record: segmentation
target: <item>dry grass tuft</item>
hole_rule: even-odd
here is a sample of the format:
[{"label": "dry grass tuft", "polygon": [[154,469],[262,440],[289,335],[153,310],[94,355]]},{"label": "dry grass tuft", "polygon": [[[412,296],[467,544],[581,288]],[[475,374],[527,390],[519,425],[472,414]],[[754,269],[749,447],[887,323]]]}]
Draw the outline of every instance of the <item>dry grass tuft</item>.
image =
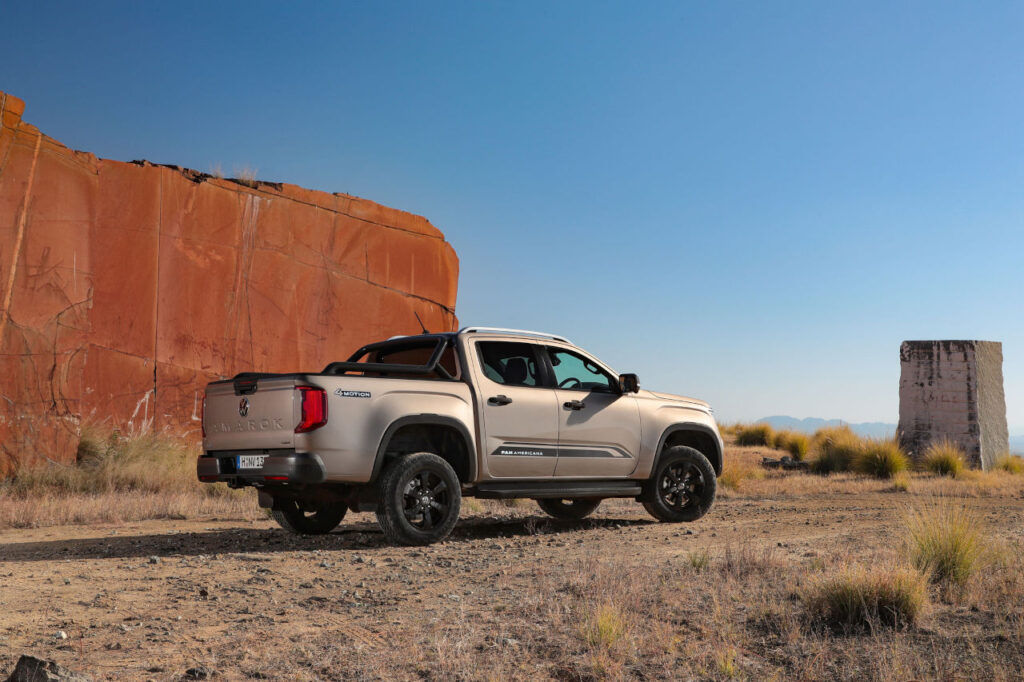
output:
[{"label": "dry grass tuft", "polygon": [[864,441],[847,426],[820,429],[812,439],[812,446],[815,456],[811,463],[812,470],[820,474],[826,474],[850,471],[864,450]]},{"label": "dry grass tuft", "polygon": [[628,624],[621,610],[612,603],[602,603],[594,609],[580,626],[580,632],[582,637],[590,646],[607,650],[613,648],[628,632]]},{"label": "dry grass tuft", "polygon": [[763,446],[774,447],[774,432],[771,426],[767,424],[760,423],[749,425],[738,425],[735,429],[736,441],[738,445],[745,446]]},{"label": "dry grass tuft", "polygon": [[706,548],[698,550],[693,550],[687,553],[687,558],[690,565],[695,571],[703,571],[709,566],[711,558],[710,551]]},{"label": "dry grass tuft", "polygon": [[906,552],[912,564],[929,575],[933,581],[962,589],[977,570],[989,553],[989,543],[982,518],[963,503],[956,503],[948,499],[941,500],[907,511],[904,521],[907,531]]},{"label": "dry grass tuft", "polygon": [[878,626],[903,627],[915,624],[928,603],[927,578],[916,570],[897,567],[870,567],[858,566],[845,566],[836,573],[813,581],[802,595],[805,608],[812,619],[822,622],[835,630],[852,631],[874,630]]},{"label": "dry grass tuft", "polygon": [[1024,475],[1024,457],[1008,454],[998,457],[995,463],[995,470],[1004,472],[1015,475]]},{"label": "dry grass tuft", "polygon": [[922,459],[922,466],[927,470],[940,475],[956,477],[962,473],[966,466],[965,457],[962,449],[950,440],[944,439],[931,443],[926,450]]},{"label": "dry grass tuft", "polygon": [[861,450],[858,454],[854,464],[857,471],[879,478],[891,478],[897,474],[906,471],[909,465],[908,458],[899,445],[895,438],[883,440],[869,440],[863,443]]},{"label": "dry grass tuft", "polygon": [[806,434],[791,430],[783,430],[774,433],[773,446],[777,449],[785,450],[797,461],[804,461],[810,449],[810,439]]},{"label": "dry grass tuft", "polygon": [[253,188],[258,184],[257,177],[258,169],[246,165],[242,167],[236,167],[234,180],[240,184]]}]

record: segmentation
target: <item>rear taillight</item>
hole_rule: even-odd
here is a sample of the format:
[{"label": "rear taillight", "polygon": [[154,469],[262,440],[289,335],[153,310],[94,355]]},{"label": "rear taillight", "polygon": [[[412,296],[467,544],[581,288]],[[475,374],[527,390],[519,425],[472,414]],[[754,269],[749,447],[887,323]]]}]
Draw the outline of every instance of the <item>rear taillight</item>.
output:
[{"label": "rear taillight", "polygon": [[206,438],[205,421],[205,413],[206,397],[205,392],[202,399],[201,412],[201,433],[203,438]]},{"label": "rear taillight", "polygon": [[302,433],[311,431],[321,427],[327,423],[327,398],[326,393],[323,389],[307,386],[299,386],[295,388],[300,392],[301,400],[301,419],[295,429],[295,433]]}]

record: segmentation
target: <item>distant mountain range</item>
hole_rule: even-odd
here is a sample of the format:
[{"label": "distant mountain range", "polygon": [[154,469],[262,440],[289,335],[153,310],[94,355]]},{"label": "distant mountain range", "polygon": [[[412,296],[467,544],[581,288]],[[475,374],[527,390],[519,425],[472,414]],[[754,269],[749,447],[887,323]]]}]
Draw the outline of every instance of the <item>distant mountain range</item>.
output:
[{"label": "distant mountain range", "polygon": [[892,436],[896,433],[897,424],[878,422],[852,423],[837,419],[806,418],[800,419],[788,416],[770,416],[758,420],[759,423],[767,423],[776,429],[789,429],[810,434],[824,427],[834,427],[842,425],[848,426],[859,435],[874,438],[883,438]]},{"label": "distant mountain range", "polygon": [[[757,421],[761,423],[767,423],[776,429],[789,429],[810,434],[824,427],[833,427],[845,424],[859,435],[874,438],[886,438],[895,435],[897,424],[878,422],[851,423],[836,419],[827,420],[819,418],[813,418],[797,419],[792,416],[768,416]],[[1024,454],[1024,435],[1010,435],[1009,442],[1011,451],[1018,454]]]}]

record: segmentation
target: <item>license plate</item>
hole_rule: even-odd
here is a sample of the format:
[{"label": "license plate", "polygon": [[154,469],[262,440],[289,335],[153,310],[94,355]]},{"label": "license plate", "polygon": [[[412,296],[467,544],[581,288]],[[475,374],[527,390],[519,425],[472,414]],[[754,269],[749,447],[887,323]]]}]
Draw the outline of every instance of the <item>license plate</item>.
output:
[{"label": "license plate", "polygon": [[260,469],[263,467],[266,456],[246,455],[240,455],[237,460],[237,467],[239,470],[248,469]]}]

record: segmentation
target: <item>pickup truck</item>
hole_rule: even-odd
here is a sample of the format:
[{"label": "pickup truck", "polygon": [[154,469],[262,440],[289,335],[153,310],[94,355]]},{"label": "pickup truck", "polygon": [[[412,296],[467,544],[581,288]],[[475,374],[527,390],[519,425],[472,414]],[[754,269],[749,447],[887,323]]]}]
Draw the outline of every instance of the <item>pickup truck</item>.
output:
[{"label": "pickup truck", "polygon": [[620,374],[561,336],[527,331],[471,327],[455,332],[396,337],[360,348],[346,362],[333,362],[319,372],[285,374],[245,373],[207,385],[202,408],[203,452],[196,462],[199,481],[257,488],[259,502],[285,530],[303,534],[329,533],[349,511],[375,511],[387,541],[410,545],[426,544],[446,538],[458,520],[462,497],[535,499],[544,512],[562,520],[579,520],[593,512],[604,498],[635,498],[660,522],[696,521],[711,509],[723,463],[723,443],[709,405],[699,400],[640,389],[636,374]]}]

